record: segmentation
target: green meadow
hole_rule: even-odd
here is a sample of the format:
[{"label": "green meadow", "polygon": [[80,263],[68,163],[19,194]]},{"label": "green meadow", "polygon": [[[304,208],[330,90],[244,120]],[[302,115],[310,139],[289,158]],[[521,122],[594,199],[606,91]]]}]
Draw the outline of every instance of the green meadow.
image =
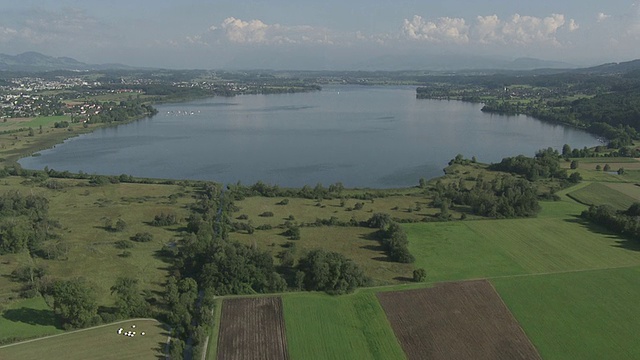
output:
[{"label": "green meadow", "polygon": [[[157,320],[149,319],[137,319],[124,321],[65,333],[39,339],[4,346],[0,346],[0,359],[49,359],[54,360],[117,359],[122,360],[153,359],[164,358],[165,344],[169,335],[167,330]],[[117,334],[118,328],[122,328],[126,331],[136,331],[136,335],[132,337]],[[143,337],[140,332],[146,332]]]},{"label": "green meadow", "polygon": [[309,293],[297,293],[282,295],[289,353],[292,359],[405,359],[404,354],[374,293],[370,291],[364,291],[354,294],[338,297],[333,297],[325,294]]},{"label": "green meadow", "polygon": [[[610,185],[615,185],[613,184],[599,183],[592,183],[587,186],[581,188],[575,191],[569,193],[569,196],[584,204],[591,205],[599,205],[608,204],[618,210],[626,209],[637,200],[634,198],[622,192],[615,189]],[[615,184],[619,189],[634,195],[633,190],[636,190],[635,194],[640,194],[640,187],[637,187],[631,184]],[[633,188],[634,186],[637,190]]]},{"label": "green meadow", "polygon": [[640,330],[640,323],[635,315],[635,305],[640,302],[639,267],[611,269],[495,279],[491,280],[504,301],[512,312],[544,359],[640,359],[640,344],[637,340],[637,335]]}]

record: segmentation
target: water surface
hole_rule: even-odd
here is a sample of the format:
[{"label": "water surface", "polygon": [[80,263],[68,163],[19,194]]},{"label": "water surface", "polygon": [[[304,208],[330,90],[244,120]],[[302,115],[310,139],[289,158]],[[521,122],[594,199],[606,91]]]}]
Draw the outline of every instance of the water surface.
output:
[{"label": "water surface", "polygon": [[537,149],[549,147],[560,149],[565,142],[576,148],[598,145],[597,137],[580,130],[545,123],[526,116],[504,116],[481,113],[481,105],[454,101],[416,100],[414,87],[381,87],[331,86],[314,93],[239,96],[230,98],[219,97],[183,103],[156,105],[160,113],[152,118],[110,128],[106,128],[70,139],[52,149],[42,151],[39,156],[20,159],[21,166],[31,169],[49,168],[77,172],[163,178],[210,180],[219,182],[251,184],[259,180],[281,186],[326,185],[340,181],[347,187],[398,187],[416,185],[420,177],[429,178],[442,175],[447,162],[459,153],[486,162],[496,162],[507,156],[522,154],[532,156]]}]

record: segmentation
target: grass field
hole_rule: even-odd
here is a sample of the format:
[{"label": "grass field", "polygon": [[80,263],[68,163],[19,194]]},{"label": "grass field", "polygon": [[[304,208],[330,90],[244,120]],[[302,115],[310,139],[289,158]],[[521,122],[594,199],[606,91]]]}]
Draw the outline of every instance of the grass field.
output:
[{"label": "grass field", "polygon": [[[138,319],[117,323],[66,333],[22,343],[18,343],[6,346],[0,346],[0,359],[61,359],[70,360],[101,359],[117,360],[130,359],[154,359],[163,358],[168,333],[157,320],[142,320]],[[125,331],[136,330],[136,334],[133,338],[117,334],[117,330],[122,327]],[[136,324],[136,329],[130,327]],[[145,332],[144,337],[139,334]]]},{"label": "grass field", "polygon": [[635,201],[640,201],[640,186],[636,184],[628,183],[606,183],[605,185],[610,188],[621,193],[630,197]]},{"label": "grass field", "polygon": [[640,324],[637,320],[635,306],[640,300],[640,287],[638,283],[640,267],[627,268],[497,279],[492,280],[497,290],[538,350],[544,359],[640,359],[640,344],[637,340]]},{"label": "grass field", "polygon": [[[635,200],[635,199],[627,195],[604,183],[592,183],[587,186],[581,188],[575,191],[569,193],[569,196],[578,201],[584,204],[591,205],[602,205],[607,204],[618,210],[627,209]],[[626,187],[624,189],[630,192],[630,188]],[[629,185],[627,184],[618,184],[621,185]]]},{"label": "grass field", "polygon": [[43,129],[52,127],[55,122],[67,121],[70,122],[72,118],[68,115],[64,115],[62,116],[42,116],[33,118],[7,119],[7,121],[0,122],[0,130],[7,130],[32,127],[37,134],[39,126],[43,126]]},{"label": "grass field", "polygon": [[405,359],[404,354],[376,297],[372,292],[361,292],[356,294],[338,297],[333,297],[325,294],[305,293],[295,293],[283,295],[284,312],[289,352],[292,359]]},{"label": "grass field", "polygon": [[[60,222],[63,228],[56,230],[70,246],[68,260],[53,260],[35,259],[36,263],[45,267],[53,278],[84,277],[95,286],[97,296],[101,305],[111,305],[113,300],[109,290],[118,276],[126,275],[138,278],[142,289],[161,291],[167,272],[167,264],[155,254],[165,244],[175,240],[178,234],[175,230],[181,225],[165,228],[152,227],[148,223],[157,213],[173,211],[183,218],[188,213],[184,206],[192,201],[188,192],[193,190],[175,185],[131,184],[113,184],[96,187],[87,186],[87,180],[75,180],[55,179],[64,187],[60,190],[53,190],[32,184],[25,184],[23,178],[10,177],[0,180],[0,192],[15,190],[43,195],[49,199],[49,211],[50,217]],[[3,290],[12,292],[19,288],[19,284],[11,282],[7,275],[14,269],[28,262],[28,256],[18,255],[0,255],[3,276],[0,280],[4,283]],[[129,257],[122,257],[123,250],[115,248],[114,243],[119,240],[126,240],[138,232],[148,232],[154,235],[154,240],[146,243],[132,243],[133,247],[125,250],[131,252]],[[122,232],[112,232],[104,229],[104,220],[107,217],[115,220],[121,217],[127,224],[127,228]],[[185,196],[177,198],[175,204],[170,203],[169,196],[181,193]]]},{"label": "grass field", "polygon": [[[284,198],[250,197],[235,203],[242,209],[233,215],[237,216],[245,213],[255,226],[266,224],[276,226],[285,222],[290,215],[294,215],[295,221],[303,223],[312,223],[319,219],[328,219],[335,216],[339,221],[348,222],[353,218],[357,221],[367,221],[375,212],[384,212],[396,218],[419,220],[427,216],[436,214],[438,210],[426,208],[430,200],[413,190],[412,193],[368,200],[347,199],[344,206],[340,206],[341,199],[324,200],[319,203],[315,200],[310,199],[290,198],[287,205],[276,205]],[[364,203],[363,209],[359,210],[353,210],[356,203]],[[272,212],[274,217],[264,217],[258,216],[264,212]],[[415,211],[417,204],[421,210]]]},{"label": "grass field", "polygon": [[[453,280],[523,274],[529,274],[625,266],[640,265],[640,253],[628,250],[629,242],[615,235],[609,234],[581,222],[575,213],[566,213],[562,216],[550,216],[554,213],[579,208],[562,201],[557,203],[543,203],[546,209],[539,218],[528,219],[471,221],[448,223],[410,224],[404,226],[408,233],[410,242],[410,250],[417,259],[415,265],[426,269],[429,279],[434,281]],[[561,210],[554,209],[557,205]]]},{"label": "grass field", "polygon": [[0,314],[0,339],[5,339],[35,337],[50,335],[62,332],[62,330],[56,327],[55,322],[54,314],[41,296],[29,299],[25,299],[13,302],[7,305]]},{"label": "grass field", "polygon": [[[296,248],[294,256],[298,258],[304,255],[311,250],[320,248],[341,253],[350,258],[360,266],[366,274],[372,278],[377,285],[394,284],[402,282],[411,275],[413,268],[412,264],[403,264],[389,261],[379,242],[371,237],[375,230],[362,227],[334,227],[325,226],[321,227],[307,227],[301,228],[301,240],[290,240],[286,237],[281,235],[284,229],[264,230],[257,230],[251,235],[244,233],[231,233],[230,238],[251,246],[255,245],[264,250],[269,251],[275,256],[284,249],[283,245],[288,242],[293,242]],[[275,259],[276,263],[280,260]]]}]

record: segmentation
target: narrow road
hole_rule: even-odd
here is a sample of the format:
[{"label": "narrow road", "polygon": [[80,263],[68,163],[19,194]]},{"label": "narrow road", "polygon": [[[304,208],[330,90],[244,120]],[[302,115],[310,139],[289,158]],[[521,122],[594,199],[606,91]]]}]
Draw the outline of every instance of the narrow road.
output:
[{"label": "narrow road", "polygon": [[[95,329],[119,324],[134,321],[152,321],[161,324],[158,320],[150,318],[136,318],[134,319],[129,319],[107,324],[104,324],[88,328],[65,332],[58,334],[32,339],[14,343],[6,345],[0,346],[0,349],[18,345],[34,342],[51,338],[58,337],[70,334],[87,331]],[[167,341],[169,343],[170,336]]]}]

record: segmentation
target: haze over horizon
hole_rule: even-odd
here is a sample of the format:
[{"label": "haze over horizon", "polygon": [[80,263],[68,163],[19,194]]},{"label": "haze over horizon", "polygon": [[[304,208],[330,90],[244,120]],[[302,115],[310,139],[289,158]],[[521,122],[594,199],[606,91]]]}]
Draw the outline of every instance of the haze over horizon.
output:
[{"label": "haze over horizon", "polygon": [[232,1],[215,1],[191,0],[183,1],[155,0],[98,2],[94,0],[20,1],[0,0],[0,52],[10,54],[33,51],[59,57],[71,57],[86,63],[120,63],[134,66],[176,68],[260,68],[322,70],[350,70],[362,68],[412,68],[430,59],[444,64],[453,59],[487,59],[508,61],[518,58],[527,57],[564,62],[580,66],[640,59],[640,1],[620,0],[606,1],[584,0],[521,2],[464,0],[442,3],[407,0],[391,2],[357,0],[346,2],[331,0],[323,2],[274,0]]}]

